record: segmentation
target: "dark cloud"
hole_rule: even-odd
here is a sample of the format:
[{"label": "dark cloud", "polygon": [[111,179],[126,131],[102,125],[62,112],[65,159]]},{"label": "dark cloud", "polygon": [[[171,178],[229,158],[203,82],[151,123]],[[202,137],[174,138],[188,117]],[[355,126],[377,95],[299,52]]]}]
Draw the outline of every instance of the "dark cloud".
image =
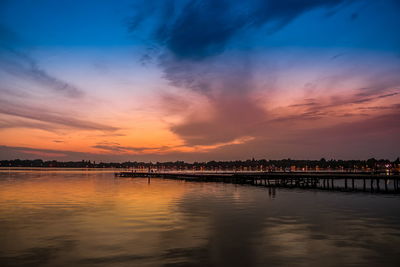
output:
[{"label": "dark cloud", "polygon": [[359,14],[355,12],[356,13],[352,13],[350,19],[352,20],[356,20],[359,16]]},{"label": "dark cloud", "polygon": [[[330,139],[340,139],[361,138],[370,135],[385,136],[389,133],[395,134],[400,132],[400,109],[398,108],[393,112],[383,115],[372,117],[370,116],[369,118],[355,122],[347,123],[342,123],[321,129],[316,131],[313,135],[315,138],[318,134],[322,138],[326,137]],[[384,140],[376,139],[382,141]]]},{"label": "dark cloud", "polygon": [[214,93],[223,91],[231,93],[243,93],[246,91],[251,91],[253,86],[252,80],[253,78],[253,70],[251,58],[243,53],[239,55],[226,55],[213,59],[207,59],[201,62],[198,62],[190,60],[178,60],[171,55],[165,55],[160,58],[159,63],[164,72],[164,77],[169,81],[171,85],[182,88],[193,90],[210,96]]},{"label": "dark cloud", "polygon": [[[273,116],[267,113],[260,103],[253,98],[252,92],[256,85],[253,81],[252,62],[241,58],[238,62],[228,57],[219,56],[217,60],[223,63],[211,59],[207,59],[201,63],[190,61],[186,62],[178,61],[168,65],[171,69],[165,68],[166,74],[173,85],[193,90],[207,97],[208,101],[208,109],[203,112],[211,114],[205,119],[197,114],[186,113],[184,120],[171,126],[171,131],[178,135],[184,140],[186,145],[192,146],[197,145],[211,145],[228,142],[243,137],[252,137],[261,131],[265,135],[272,131],[275,123],[287,123],[299,121],[308,121],[326,118],[341,117],[353,115],[348,109],[354,109],[359,105],[372,103],[380,99],[386,98],[397,97],[399,92],[400,79],[393,72],[372,74],[367,77],[368,88],[353,89],[354,93],[338,94],[329,93],[326,97],[307,98],[292,105],[288,108],[300,108],[299,113],[292,115]],[[325,89],[336,85],[337,80],[345,80],[350,78],[345,75],[341,76],[335,76],[333,80],[322,85]],[[177,103],[175,99],[164,98],[164,106],[176,107]],[[359,77],[359,73],[351,72],[348,76]],[[347,110],[339,111],[342,107]],[[357,115],[363,115],[359,111]]]},{"label": "dark cloud", "polygon": [[400,146],[397,140],[400,129],[400,109],[395,109],[390,113],[377,116],[367,116],[363,119],[349,122],[343,122],[333,125],[325,127],[320,127],[316,129],[310,129],[296,130],[295,133],[280,141],[272,142],[272,146],[280,147],[284,150],[289,148],[293,155],[299,157],[305,153],[315,157],[325,152],[323,156],[345,158],[355,158],[359,155],[364,155],[365,158],[376,156],[397,158]]},{"label": "dark cloud", "polygon": [[166,112],[167,114],[172,115],[188,113],[190,109],[190,104],[188,100],[183,96],[172,93],[165,92],[161,92],[160,97],[160,102],[162,110]]},{"label": "dark cloud", "polygon": [[226,95],[217,98],[215,103],[212,103],[213,110],[211,111],[212,115],[211,118],[204,119],[188,116],[184,122],[175,125],[171,127],[171,130],[185,140],[186,144],[190,146],[201,145],[211,145],[229,142],[241,137],[245,137],[251,135],[254,130],[265,120],[265,111],[254,103],[254,101],[247,96],[235,95]]},{"label": "dark cloud", "polygon": [[230,159],[255,157],[258,158],[285,158],[289,157],[310,159],[322,157],[348,159],[377,157],[388,158],[397,158],[400,147],[398,140],[400,129],[400,111],[397,107],[397,110],[393,109],[390,113],[384,115],[374,116],[368,116],[362,119],[357,119],[350,122],[340,122],[336,124],[324,127],[320,126],[312,129],[302,127],[303,122],[300,117],[293,119],[290,124],[279,121],[268,123],[268,127],[262,129],[258,129],[258,137],[244,144],[226,146],[209,153],[208,158],[221,158],[229,156]]},{"label": "dark cloud", "polygon": [[[269,30],[265,28],[258,34],[265,35],[278,30],[303,13],[316,8],[333,8],[352,1],[348,0],[295,0],[283,1],[279,0],[269,1],[260,0],[240,1],[216,0],[189,0],[185,1],[145,1],[136,7],[136,15],[131,19],[130,30],[149,33],[150,38],[162,51],[158,56],[158,62],[164,73],[164,77],[173,86],[194,91],[200,94],[208,100],[209,110],[203,112],[209,114],[206,120],[197,114],[186,113],[183,121],[172,125],[170,130],[184,140],[185,144],[190,146],[201,145],[210,145],[228,142],[251,135],[252,131],[261,123],[266,120],[267,114],[258,102],[253,99],[251,92],[257,87],[253,80],[253,69],[249,54],[231,55],[225,49],[234,43],[234,38],[249,30],[260,29],[266,25]],[[176,98],[169,98],[162,94],[163,105],[167,110],[176,109]]]},{"label": "dark cloud", "polygon": [[355,2],[351,0],[272,0],[268,1],[262,0],[237,1],[223,0],[189,0],[187,1],[153,1],[144,1],[137,8],[137,14],[131,19],[130,29],[135,30],[147,19],[154,19],[152,35],[156,42],[166,47],[177,59],[187,59],[198,60],[221,53],[232,39],[243,30],[270,24],[274,30],[278,30],[306,11],[317,8],[331,8],[346,3]]},{"label": "dark cloud", "polygon": [[[188,89],[197,92],[207,99],[207,110],[195,110],[193,113],[182,111],[185,116],[184,120],[171,126],[171,131],[178,135],[184,140],[186,145],[192,146],[199,145],[211,145],[233,141],[238,138],[247,136],[253,127],[261,121],[265,121],[266,111],[252,97],[250,93],[255,87],[253,80],[252,64],[250,59],[243,56],[238,60],[234,57],[227,56],[216,60],[208,59],[200,63],[188,60],[182,61],[176,61],[170,58],[171,62],[165,63],[164,68],[166,78],[175,86]],[[163,96],[163,108],[169,110],[176,110],[177,102],[182,101],[182,99],[170,96],[168,97]],[[178,105],[183,109],[188,106],[183,103]]]}]

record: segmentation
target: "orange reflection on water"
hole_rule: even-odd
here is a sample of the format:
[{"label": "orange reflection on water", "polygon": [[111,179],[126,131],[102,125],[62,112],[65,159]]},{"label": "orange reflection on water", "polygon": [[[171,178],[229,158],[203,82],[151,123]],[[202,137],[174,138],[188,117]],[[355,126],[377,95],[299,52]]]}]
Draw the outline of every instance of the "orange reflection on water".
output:
[{"label": "orange reflection on water", "polygon": [[[159,234],[165,231],[178,231],[182,226],[182,218],[180,213],[175,210],[175,203],[187,189],[184,183],[180,187],[173,183],[160,181],[148,183],[147,178],[125,179],[113,178],[111,174],[91,173],[45,173],[25,172],[29,179],[23,179],[24,173],[20,173],[8,175],[7,180],[1,180],[8,185],[0,187],[0,219],[3,223],[4,235],[0,238],[3,245],[4,253],[26,253],[41,244],[45,247],[60,247],[66,250],[58,256],[58,262],[68,262],[68,248],[61,247],[75,245],[74,252],[81,254],[73,256],[85,258],[114,257],[121,254],[133,252],[142,255],[156,255],[160,240]],[[180,236],[182,242],[195,244],[203,241],[192,241],[190,236]],[[200,228],[193,227],[195,232]]]}]

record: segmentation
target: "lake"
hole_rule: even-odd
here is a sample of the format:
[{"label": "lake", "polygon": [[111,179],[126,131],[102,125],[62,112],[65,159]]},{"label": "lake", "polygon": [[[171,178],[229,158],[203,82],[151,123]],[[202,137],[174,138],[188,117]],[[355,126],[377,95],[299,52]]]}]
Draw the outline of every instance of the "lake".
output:
[{"label": "lake", "polygon": [[111,171],[26,171],[10,171],[2,170],[0,176],[0,266],[316,266],[398,266],[400,259],[400,195],[392,195],[295,189],[271,189],[263,187],[217,183],[203,183],[156,179],[134,178],[115,178]]}]

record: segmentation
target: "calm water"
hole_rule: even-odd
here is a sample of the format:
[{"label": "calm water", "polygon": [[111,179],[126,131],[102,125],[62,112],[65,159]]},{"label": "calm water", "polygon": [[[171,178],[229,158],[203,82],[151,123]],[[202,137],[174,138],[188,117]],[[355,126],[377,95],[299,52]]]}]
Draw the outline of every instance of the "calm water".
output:
[{"label": "calm water", "polygon": [[195,183],[154,179],[148,184],[147,179],[114,178],[112,173],[86,172],[0,172],[0,266],[180,266],[399,266],[400,258],[400,196],[395,196],[298,190],[281,190],[271,191],[266,188],[212,183]]}]

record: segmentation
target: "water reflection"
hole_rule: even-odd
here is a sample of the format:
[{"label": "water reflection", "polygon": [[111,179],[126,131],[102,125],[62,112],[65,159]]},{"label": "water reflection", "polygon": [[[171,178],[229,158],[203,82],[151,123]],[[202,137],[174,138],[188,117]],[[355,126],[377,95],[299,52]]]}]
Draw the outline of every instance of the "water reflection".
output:
[{"label": "water reflection", "polygon": [[18,172],[19,173],[0,173],[0,266],[42,265],[51,266],[74,266],[85,265],[108,266],[165,266],[169,265],[196,266],[336,266],[341,265],[396,266],[400,259],[400,215],[397,211],[400,203],[400,197],[376,195],[317,191],[273,189],[225,184],[203,183],[190,183],[153,179],[149,184],[147,179],[116,179],[109,173],[96,172],[92,173],[52,173]]}]

